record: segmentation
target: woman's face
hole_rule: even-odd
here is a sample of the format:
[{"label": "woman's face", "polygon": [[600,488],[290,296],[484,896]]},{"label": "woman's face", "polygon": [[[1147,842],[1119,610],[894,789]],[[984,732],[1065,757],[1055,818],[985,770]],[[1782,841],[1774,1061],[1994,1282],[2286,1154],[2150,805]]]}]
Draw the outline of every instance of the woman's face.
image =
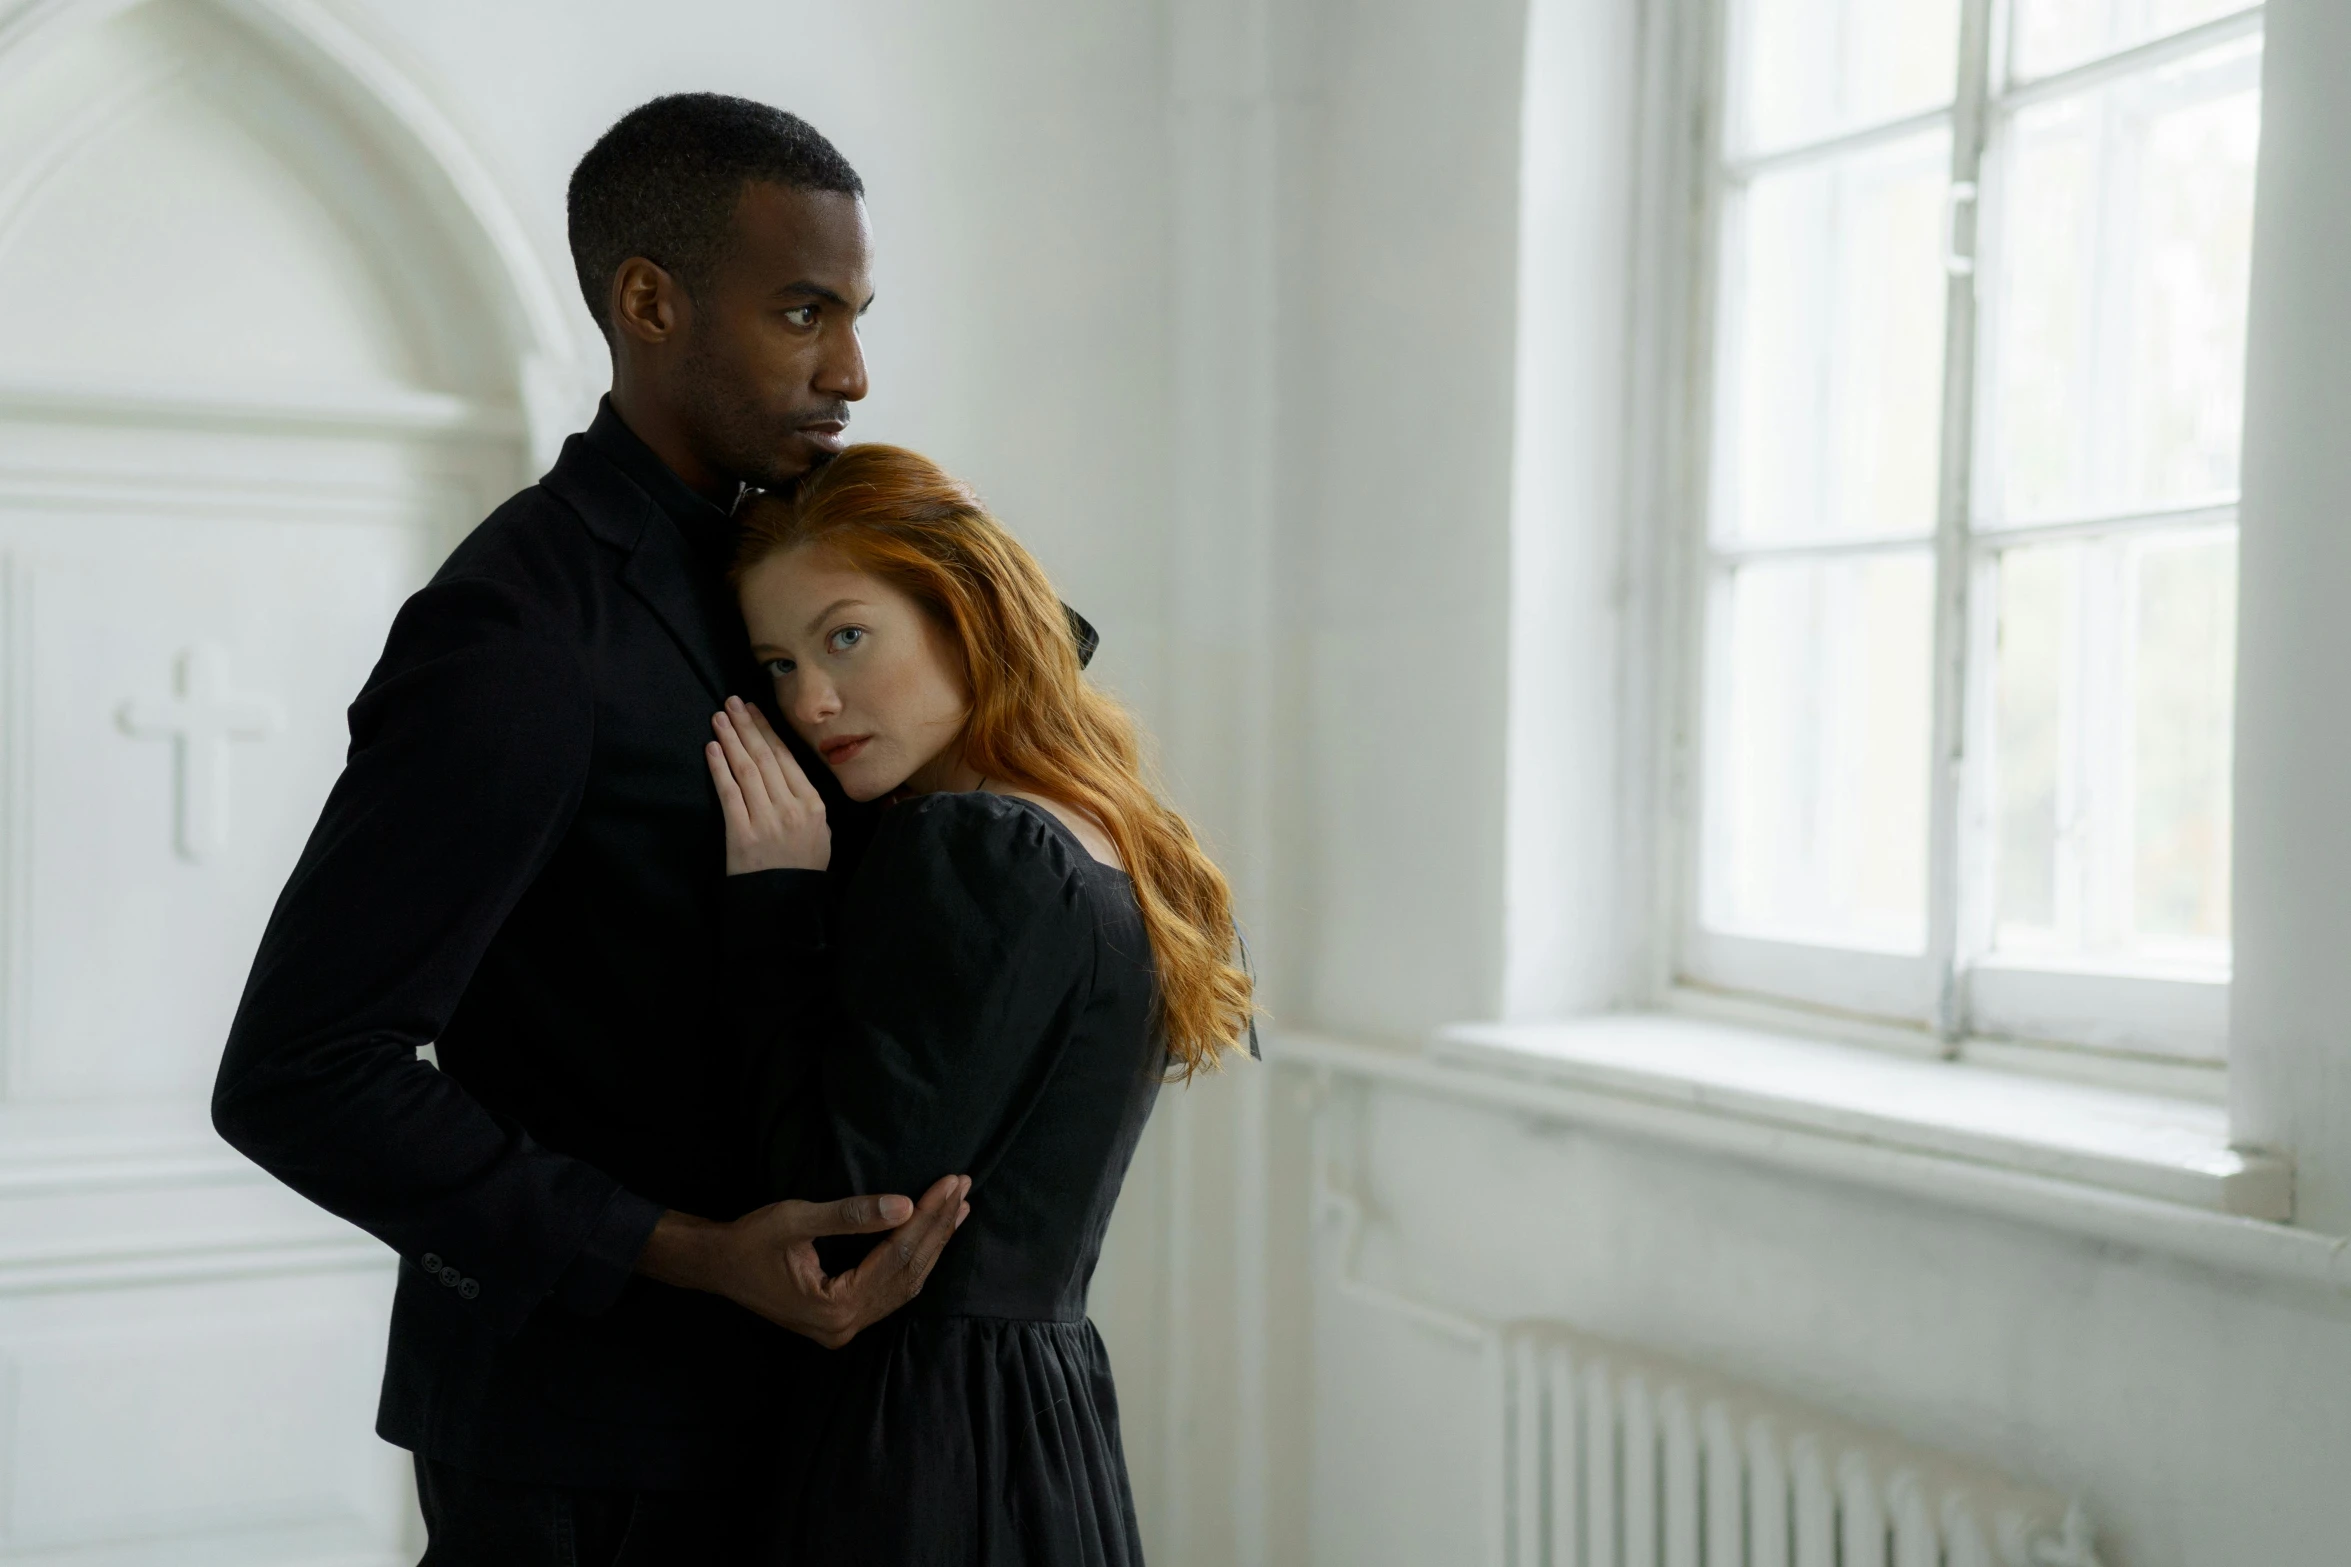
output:
[{"label": "woman's face", "polygon": [[817,543],[775,553],[743,575],[738,593],[754,652],[772,680],[778,707],[794,731],[823,757],[851,799],[872,800],[906,784],[919,791],[960,786],[961,759],[956,747],[970,704],[947,637],[910,597]]}]

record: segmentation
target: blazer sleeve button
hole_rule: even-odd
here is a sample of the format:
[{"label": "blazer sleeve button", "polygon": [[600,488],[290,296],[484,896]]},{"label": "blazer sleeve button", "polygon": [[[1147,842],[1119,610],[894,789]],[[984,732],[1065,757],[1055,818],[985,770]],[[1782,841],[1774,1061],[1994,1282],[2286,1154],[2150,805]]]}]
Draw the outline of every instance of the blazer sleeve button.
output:
[{"label": "blazer sleeve button", "polygon": [[426,1273],[437,1276],[443,1267],[443,1260],[436,1254],[427,1252],[420,1260],[422,1268]]},{"label": "blazer sleeve button", "polygon": [[471,1277],[461,1279],[457,1287],[460,1298],[467,1301],[471,1301],[478,1297],[480,1290],[479,1282]]},{"label": "blazer sleeve button", "polygon": [[452,1266],[444,1266],[440,1271],[439,1277],[442,1284],[446,1287],[456,1287],[460,1282],[462,1276],[458,1270]]}]

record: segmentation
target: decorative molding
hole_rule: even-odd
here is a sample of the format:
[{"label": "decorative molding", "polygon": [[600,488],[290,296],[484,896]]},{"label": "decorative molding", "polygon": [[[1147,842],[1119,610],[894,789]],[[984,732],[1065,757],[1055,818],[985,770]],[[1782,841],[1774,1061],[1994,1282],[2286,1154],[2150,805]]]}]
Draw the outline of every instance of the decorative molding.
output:
[{"label": "decorative molding", "polygon": [[[505,436],[526,435],[534,460],[550,461],[562,438],[576,428],[577,404],[552,389],[588,385],[583,314],[568,307],[567,269],[549,267],[499,183],[440,106],[377,44],[319,0],[185,0],[203,6],[255,38],[357,122],[362,132],[405,173],[500,307],[524,407],[508,411]],[[72,33],[158,0],[31,0],[0,21],[0,88],[40,64],[51,48]]]},{"label": "decorative molding", "polygon": [[29,882],[32,851],[30,823],[31,709],[29,614],[31,591],[28,565],[16,552],[0,553],[0,661],[0,1103],[21,1087],[31,1005],[28,960],[31,901]]},{"label": "decorative molding", "polygon": [[282,705],[273,698],[230,690],[227,651],[207,639],[181,652],[176,662],[174,693],[168,698],[134,698],[121,703],[116,714],[118,727],[131,738],[171,740],[175,754],[175,842],[180,858],[199,864],[217,857],[227,846],[231,822],[230,741],[265,739],[282,731],[287,723]]},{"label": "decorative molding", "polygon": [[121,474],[12,466],[0,451],[0,521],[10,512],[152,520],[160,516],[195,524],[289,522],[306,526],[394,528],[438,533],[454,519],[461,532],[488,509],[469,470],[379,484],[353,483],[314,477],[273,478],[257,473],[231,477]]},{"label": "decorative molding", "polygon": [[81,149],[144,102],[185,77],[185,66],[176,62],[111,82],[107,90],[81,103],[67,120],[50,127],[48,137],[25,158],[0,193],[0,249],[5,249],[31,205],[52,176]]},{"label": "decorative molding", "polygon": [[312,74],[363,118],[375,120],[419,155],[414,173],[429,176],[470,231],[472,260],[498,275],[514,317],[514,344],[532,457],[550,462],[560,441],[577,427],[568,418],[577,412],[549,388],[586,384],[591,359],[584,364],[575,328],[585,323],[585,311],[567,308],[569,270],[548,266],[500,185],[463,135],[427,93],[358,29],[316,0],[210,0],[219,10],[239,19],[312,68]]},{"label": "decorative molding", "polygon": [[[320,554],[348,547],[369,572],[330,585],[364,595],[385,569],[411,571],[423,554],[360,523],[453,537],[453,498],[507,492],[527,440],[545,457],[575,426],[576,406],[549,392],[577,380],[587,324],[480,163],[435,105],[324,0],[0,0],[0,92],[27,98],[32,73],[63,66],[56,105],[14,137],[0,177],[2,223],[69,157],[168,82],[192,80],[353,228],[403,331],[453,348],[434,384],[496,390],[458,397],[297,352],[330,386],[191,376],[194,385],[154,381],[143,364],[121,381],[62,376],[0,371],[0,517],[10,549],[70,538],[108,511],[172,554],[225,547],[213,516],[262,525],[265,536],[303,518],[346,527]],[[395,1258],[383,1244],[296,1200],[209,1135],[196,1084],[174,1078],[170,1097],[47,1096],[0,1104],[0,1307],[11,1337],[84,1337],[73,1376],[51,1375],[21,1434],[0,1429],[1,1561],[390,1563],[413,1530],[399,1469],[366,1429],[363,1384],[378,1363]],[[66,716],[169,737],[180,756],[179,847],[193,858],[221,847],[226,803],[219,776],[230,742],[284,727],[286,711],[232,689],[219,649],[186,644],[217,617],[185,624],[147,658],[184,650],[174,702],[109,704],[163,676],[162,664],[78,686]],[[26,760],[36,686],[28,669],[30,566],[0,552],[0,1071],[25,1089],[30,918],[24,879],[35,837]],[[186,1331],[191,1310],[233,1323],[241,1347],[210,1368],[147,1342]],[[267,1316],[294,1306],[332,1327],[332,1342],[297,1359]],[[182,1463],[222,1432],[268,1435],[276,1445],[228,1465]],[[238,859],[258,827],[251,770],[239,776]],[[64,1056],[112,1048],[101,1028],[40,1041]],[[124,40],[87,36],[146,3]],[[129,69],[83,71],[120,41]],[[448,325],[451,291],[483,303]],[[17,243],[40,240],[40,200]],[[141,1355],[116,1354],[116,1323]],[[149,853],[140,875],[172,874]],[[288,1463],[313,1478],[281,1484]],[[192,613],[167,590],[156,602]]]},{"label": "decorative molding", "polygon": [[48,1249],[0,1255],[0,1300],[23,1296],[299,1275],[360,1272],[391,1274],[398,1261],[381,1243],[356,1232],[342,1235],[292,1237],[274,1241],[257,1241],[250,1233],[197,1239],[171,1248],[93,1248],[85,1252]]},{"label": "decorative molding", "polygon": [[48,1159],[17,1157],[0,1166],[0,1201],[161,1189],[184,1190],[196,1187],[270,1187],[275,1180],[240,1156],[224,1148],[214,1152],[155,1152],[144,1150],[107,1157],[69,1156]]},{"label": "decorative molding", "polygon": [[445,393],[392,387],[208,386],[0,379],[0,418],[209,431],[227,430],[290,436],[360,436],[511,443],[525,434],[522,412],[513,406]]}]

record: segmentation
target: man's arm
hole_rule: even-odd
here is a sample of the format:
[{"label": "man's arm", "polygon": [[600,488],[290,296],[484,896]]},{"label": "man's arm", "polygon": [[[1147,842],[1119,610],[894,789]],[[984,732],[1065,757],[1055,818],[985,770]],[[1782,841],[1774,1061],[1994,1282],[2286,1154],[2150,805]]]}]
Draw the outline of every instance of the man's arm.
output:
[{"label": "man's arm", "polygon": [[225,1138],[290,1186],[451,1281],[450,1298],[507,1335],[547,1298],[593,1314],[616,1298],[661,1210],[594,1168],[541,1146],[513,1121],[492,1114],[455,1080],[416,1058],[446,1025],[492,938],[569,829],[585,784],[594,720],[589,686],[575,649],[539,625],[511,591],[485,580],[436,582],[404,605],[369,684],[351,710],[351,755],[267,927],[215,1082],[213,1121]]},{"label": "man's arm", "polygon": [[793,1265],[814,1234],[887,1229],[912,1206],[904,1197],[862,1199],[867,1206],[781,1204],[725,1226],[663,1210],[590,1165],[547,1149],[416,1056],[445,1026],[494,935],[565,835],[582,796],[593,730],[592,696],[574,648],[537,625],[513,593],[485,580],[437,582],[403,607],[377,669],[351,713],[352,753],[266,929],[215,1083],[213,1118],[223,1137],[293,1188],[442,1276],[452,1308],[478,1312],[499,1335],[512,1334],[544,1300],[590,1315],[609,1307],[634,1271],[723,1295],[821,1340],[862,1325],[909,1299],[956,1221],[957,1202],[934,1190],[887,1248],[900,1265],[826,1281]]}]

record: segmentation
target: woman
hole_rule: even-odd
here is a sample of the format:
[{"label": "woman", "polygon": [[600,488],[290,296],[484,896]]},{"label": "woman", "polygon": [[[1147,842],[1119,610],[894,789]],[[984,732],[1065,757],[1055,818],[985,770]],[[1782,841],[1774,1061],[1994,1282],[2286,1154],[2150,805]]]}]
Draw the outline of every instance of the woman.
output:
[{"label": "woman", "polygon": [[792,1459],[777,1556],[808,1563],[1128,1564],[1141,1561],[1108,1361],[1083,1304],[1113,1203],[1161,1080],[1213,1066],[1248,1025],[1250,983],[1233,961],[1229,890],[1186,826],[1142,781],[1131,722],[1083,677],[1065,614],[1037,564],[957,482],[911,451],[872,445],[850,448],[788,499],[756,497],[741,514],[738,600],[782,714],[854,801],[888,801],[836,907],[827,911],[830,831],[818,793],[755,711],[735,702],[715,719],[709,762],[726,817],[735,974],[797,970],[781,992],[830,1000],[771,1029],[751,1096],[769,1188],[802,1196],[922,1189],[941,1174],[969,1174],[969,1216],[913,1306],[832,1356],[830,1407]]}]

